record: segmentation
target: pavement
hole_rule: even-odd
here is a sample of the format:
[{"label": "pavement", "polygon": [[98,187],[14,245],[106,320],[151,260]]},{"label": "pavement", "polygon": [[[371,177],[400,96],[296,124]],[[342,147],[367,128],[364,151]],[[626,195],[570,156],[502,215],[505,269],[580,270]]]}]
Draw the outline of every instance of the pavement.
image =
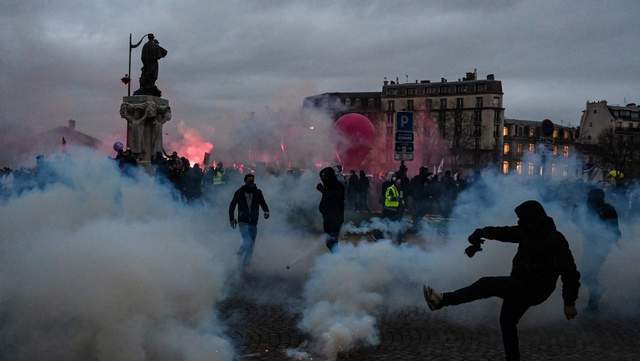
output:
[{"label": "pavement", "polygon": [[[484,324],[467,326],[459,323],[453,323],[435,316],[424,307],[384,313],[377,318],[381,343],[374,347],[360,347],[338,356],[340,361],[401,360],[445,360],[449,361],[466,360],[504,360],[497,313]],[[520,327],[520,342],[522,361],[592,361],[640,361],[640,317],[609,319],[597,316],[581,315],[570,323],[563,319],[555,323],[538,326]],[[295,327],[301,316],[296,305],[296,290],[278,289],[271,292],[284,292],[292,302],[285,305],[268,302],[269,297],[253,299],[239,295],[232,296],[220,305],[220,317],[228,328],[226,332],[235,344],[239,360],[293,360],[285,355],[286,350],[308,344],[311,338]],[[323,360],[316,356],[312,360]]]}]

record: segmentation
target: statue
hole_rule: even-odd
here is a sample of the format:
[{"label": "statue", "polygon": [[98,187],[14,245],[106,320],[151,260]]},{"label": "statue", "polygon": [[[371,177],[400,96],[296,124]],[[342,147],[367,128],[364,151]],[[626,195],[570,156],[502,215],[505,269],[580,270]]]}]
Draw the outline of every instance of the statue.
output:
[{"label": "statue", "polygon": [[159,97],[161,96],[161,92],[155,84],[158,77],[158,60],[166,56],[168,51],[161,47],[152,33],[147,35],[148,40],[143,47],[141,58],[143,65],[140,78],[140,88],[134,92],[134,95],[150,95]]}]

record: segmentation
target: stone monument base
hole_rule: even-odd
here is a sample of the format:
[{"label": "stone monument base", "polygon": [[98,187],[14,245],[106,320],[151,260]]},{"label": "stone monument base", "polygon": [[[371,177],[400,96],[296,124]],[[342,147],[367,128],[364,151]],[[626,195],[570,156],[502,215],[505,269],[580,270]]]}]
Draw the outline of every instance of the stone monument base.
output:
[{"label": "stone monument base", "polygon": [[120,114],[127,122],[127,132],[126,147],[132,151],[138,161],[142,163],[148,163],[158,153],[163,153],[163,125],[171,119],[171,111],[168,100],[163,98],[147,95],[135,95],[123,97],[123,102],[120,109]]}]

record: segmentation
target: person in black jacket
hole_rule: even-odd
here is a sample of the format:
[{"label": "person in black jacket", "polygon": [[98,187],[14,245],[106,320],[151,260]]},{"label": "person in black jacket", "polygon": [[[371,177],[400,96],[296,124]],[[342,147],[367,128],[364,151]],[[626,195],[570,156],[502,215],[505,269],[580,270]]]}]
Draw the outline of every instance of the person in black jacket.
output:
[{"label": "person in black jacket", "polygon": [[548,217],[540,202],[529,200],[514,209],[519,219],[517,226],[497,227],[487,227],[475,230],[468,240],[473,245],[467,249],[467,255],[471,257],[474,253],[469,249],[481,250],[480,245],[484,242],[483,238],[498,240],[504,242],[518,243],[518,250],[513,260],[513,268],[510,276],[496,277],[483,277],[471,285],[453,292],[439,294],[429,287],[423,287],[425,300],[432,311],[446,306],[457,305],[491,297],[499,297],[503,299],[500,320],[505,353],[507,361],[515,361],[520,360],[518,341],[517,324],[529,307],[542,303],[554,292],[558,277],[561,277],[563,284],[562,294],[564,302],[564,312],[568,321],[578,315],[574,304],[578,296],[580,274],[577,269],[566,239],[556,228],[552,218]]},{"label": "person in black jacket", "polygon": [[319,210],[323,217],[323,224],[324,232],[327,234],[326,243],[327,248],[333,253],[338,243],[338,238],[341,227],[344,221],[344,206],[345,190],[343,185],[337,178],[334,169],[329,166],[321,170],[320,175],[322,183],[317,184],[316,189],[323,194],[319,206]]},{"label": "person in black jacket", "polygon": [[[259,206],[263,211],[265,220],[269,218],[269,209],[263,196],[262,192],[255,184],[255,178],[253,174],[247,174],[244,178],[244,185],[235,192],[232,200],[229,206],[229,215],[231,227],[235,229],[238,224],[242,239],[242,244],[238,252],[243,270],[247,267],[251,260],[257,233],[257,225],[259,217]],[[238,219],[235,218],[235,211],[237,205],[238,211]]]},{"label": "person in black jacket", "polygon": [[598,280],[600,270],[612,247],[618,243],[621,233],[619,228],[618,215],[616,209],[605,201],[605,195],[602,189],[597,188],[589,191],[587,198],[587,205],[588,213],[585,228],[589,230],[589,234],[585,235],[585,251],[583,263],[584,273],[584,282],[589,290],[589,298],[587,310],[594,312],[599,309],[599,303],[602,296],[602,288]]}]

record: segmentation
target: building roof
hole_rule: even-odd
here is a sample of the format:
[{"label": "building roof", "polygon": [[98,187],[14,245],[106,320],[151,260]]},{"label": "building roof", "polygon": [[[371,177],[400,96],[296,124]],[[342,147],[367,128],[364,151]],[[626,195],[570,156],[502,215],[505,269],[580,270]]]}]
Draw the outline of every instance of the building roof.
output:
[{"label": "building roof", "polygon": [[612,105],[608,105],[608,108],[611,110],[625,110],[629,111],[636,112],[640,111],[640,107],[635,104],[632,103],[625,106]]},{"label": "building roof", "polygon": [[[509,124],[513,124],[517,125],[535,127],[542,126],[542,121],[527,120],[517,119],[506,118],[505,117],[504,122],[505,125]],[[554,121],[554,126],[558,128],[569,129],[573,129],[576,127],[562,125],[555,122]]]},{"label": "building roof", "polygon": [[103,143],[98,139],[76,130],[67,126],[59,126],[36,136],[41,141],[48,142],[53,141],[59,143],[63,142],[62,141],[63,136],[67,144],[95,148],[99,148]]}]

